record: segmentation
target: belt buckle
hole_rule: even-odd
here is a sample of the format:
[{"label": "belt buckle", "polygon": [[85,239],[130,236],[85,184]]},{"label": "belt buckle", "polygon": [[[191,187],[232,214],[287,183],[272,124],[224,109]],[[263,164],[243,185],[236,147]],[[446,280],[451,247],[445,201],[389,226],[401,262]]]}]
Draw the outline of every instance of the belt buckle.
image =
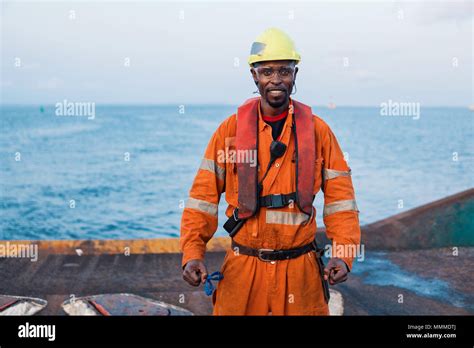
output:
[{"label": "belt buckle", "polygon": [[267,208],[274,208],[274,207],[278,208],[284,206],[283,203],[283,199],[282,194],[277,194],[279,195],[271,195],[271,206]]},{"label": "belt buckle", "polygon": [[276,250],[272,249],[258,249],[258,253],[257,255],[258,259],[264,262],[270,262],[274,260],[270,260],[262,258],[264,252],[273,252]]}]

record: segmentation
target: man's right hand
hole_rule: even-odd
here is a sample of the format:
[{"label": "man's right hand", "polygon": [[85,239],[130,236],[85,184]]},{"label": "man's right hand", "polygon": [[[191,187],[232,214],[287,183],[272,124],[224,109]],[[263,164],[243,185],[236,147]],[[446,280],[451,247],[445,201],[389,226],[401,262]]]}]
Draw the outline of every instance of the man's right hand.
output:
[{"label": "man's right hand", "polygon": [[204,283],[208,274],[207,269],[203,261],[198,259],[194,259],[187,262],[184,268],[183,273],[183,279],[188,283],[193,286],[198,286],[202,283]]}]

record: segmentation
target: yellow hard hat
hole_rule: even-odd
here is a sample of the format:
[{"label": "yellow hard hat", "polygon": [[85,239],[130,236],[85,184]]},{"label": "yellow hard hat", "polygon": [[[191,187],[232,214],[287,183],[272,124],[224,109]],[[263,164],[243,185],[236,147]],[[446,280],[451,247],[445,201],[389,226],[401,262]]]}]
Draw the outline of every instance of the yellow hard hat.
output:
[{"label": "yellow hard hat", "polygon": [[259,35],[253,43],[248,61],[249,65],[259,62],[277,60],[294,60],[297,64],[302,59],[297,52],[293,41],[286,33],[279,29],[275,28],[269,28]]}]

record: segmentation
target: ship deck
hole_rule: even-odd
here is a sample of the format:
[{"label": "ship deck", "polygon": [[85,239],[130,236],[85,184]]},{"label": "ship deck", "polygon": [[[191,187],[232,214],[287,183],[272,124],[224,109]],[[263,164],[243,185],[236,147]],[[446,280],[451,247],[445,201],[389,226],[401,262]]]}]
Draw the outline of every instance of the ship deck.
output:
[{"label": "ship deck", "polygon": [[[202,288],[189,286],[182,280],[180,265],[181,255],[176,253],[167,254],[113,255],[99,255],[85,256],[52,254],[35,262],[25,259],[6,259],[0,260],[1,277],[0,294],[37,297],[48,301],[48,306],[38,315],[65,315],[60,305],[72,295],[76,297],[95,294],[114,293],[131,293],[163,301],[183,307],[198,315],[209,315],[213,312],[210,298],[205,295]],[[389,261],[392,269],[387,269],[386,264],[379,271],[389,279],[381,280],[389,283],[392,276],[392,284],[378,285],[381,276],[371,268],[366,272],[363,267],[364,263],[355,263],[353,271],[348,281],[332,288],[341,293],[344,299],[344,315],[423,315],[446,314],[457,315],[474,314],[474,279],[470,271],[474,257],[474,248],[459,248],[459,256],[452,256],[452,249],[447,248],[396,252],[386,252],[376,257]],[[438,293],[419,293],[416,283],[420,278],[422,282],[448,284],[450,290],[438,285]],[[224,256],[224,252],[209,252],[206,261],[211,272],[220,268]],[[403,283],[404,287],[396,286],[398,278],[406,276],[408,272],[413,279]],[[403,295],[403,303],[399,303],[399,295]],[[412,284],[414,290],[409,290]],[[179,302],[184,298],[184,303]]]},{"label": "ship deck", "polygon": [[[332,287],[343,295],[345,315],[457,315],[474,314],[474,278],[472,274],[474,263],[474,188],[362,227],[362,242],[365,247],[364,262],[355,262],[348,281]],[[185,308],[197,315],[210,315],[212,311],[211,299],[204,294],[203,289],[190,286],[181,279],[181,256],[177,239],[151,239],[139,240],[0,241],[4,244],[37,245],[39,258],[34,263],[28,258],[0,257],[0,295],[37,297],[48,301],[48,305],[38,315],[65,315],[60,305],[72,296],[76,297],[113,293],[131,293],[159,300]],[[206,260],[210,273],[219,270],[230,243],[229,238],[220,237],[210,240]],[[323,230],[318,228],[317,236],[320,246],[328,243]]]}]

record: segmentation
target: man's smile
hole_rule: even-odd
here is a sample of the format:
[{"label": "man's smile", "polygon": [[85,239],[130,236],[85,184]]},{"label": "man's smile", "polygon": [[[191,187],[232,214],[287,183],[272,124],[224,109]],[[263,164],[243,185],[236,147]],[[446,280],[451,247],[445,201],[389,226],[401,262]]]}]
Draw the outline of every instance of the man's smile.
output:
[{"label": "man's smile", "polygon": [[274,97],[281,97],[286,95],[286,90],[281,88],[271,88],[267,90],[267,94]]}]

